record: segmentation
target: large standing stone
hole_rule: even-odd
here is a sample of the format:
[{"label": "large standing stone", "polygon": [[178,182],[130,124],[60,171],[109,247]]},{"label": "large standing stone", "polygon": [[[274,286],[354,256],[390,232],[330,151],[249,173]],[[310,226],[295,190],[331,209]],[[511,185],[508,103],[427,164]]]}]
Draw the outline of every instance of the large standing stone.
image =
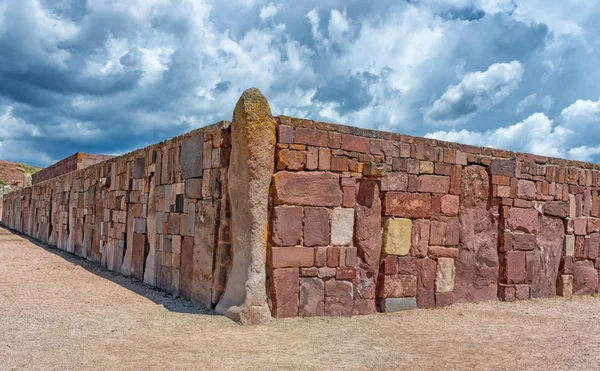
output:
[{"label": "large standing stone", "polygon": [[279,318],[292,317],[296,317],[298,314],[299,298],[298,300],[299,280],[299,268],[281,268],[272,270],[271,280],[273,296],[273,309],[275,317]]},{"label": "large standing stone", "polygon": [[250,89],[245,91],[236,106],[231,126],[232,146],[228,179],[228,191],[231,204],[231,221],[232,263],[225,290],[215,310],[242,323],[251,324],[264,322],[270,320],[270,311],[267,304],[265,259],[266,255],[268,230],[268,208],[269,192],[273,170],[276,135],[275,124],[267,101],[257,89]]},{"label": "large standing stone", "polygon": [[192,257],[192,300],[199,302],[210,308],[211,306],[214,260],[214,256],[218,242],[218,226],[220,211],[220,202],[211,200],[201,200],[197,202],[196,210],[197,210],[195,225],[193,256]]},{"label": "large standing stone", "polygon": [[382,234],[381,221],[381,203],[377,183],[373,181],[360,181],[355,211],[355,231],[354,238],[355,244],[358,249],[358,255],[372,270],[376,271],[379,265],[381,249]]},{"label": "large standing stone", "polygon": [[598,273],[594,267],[593,261],[585,260],[587,261],[578,261],[573,264],[573,295],[587,295],[595,293],[598,286]]},{"label": "large standing stone", "polygon": [[406,256],[410,251],[411,243],[412,223],[410,219],[400,219],[390,218],[384,223],[383,242],[383,252],[388,255]]},{"label": "large standing stone", "polygon": [[308,206],[337,206],[341,205],[342,199],[342,191],[339,182],[339,174],[324,172],[286,172],[282,171],[275,174],[273,178],[274,184],[274,200],[276,204],[290,204]]},{"label": "large standing stone", "polygon": [[459,256],[456,261],[455,296],[456,302],[471,302],[493,300],[497,300],[497,289],[499,269],[499,262],[497,250],[498,232],[498,219],[496,215],[486,208],[490,190],[488,174],[482,166],[469,166],[462,171],[461,180],[461,204],[459,214],[460,236]]},{"label": "large standing stone", "polygon": [[537,245],[535,250],[533,272],[531,287],[531,297],[552,297],[556,296],[556,285],[560,264],[564,238],[564,226],[561,219],[542,216],[539,219],[539,229],[536,236]]},{"label": "large standing stone", "polygon": [[302,238],[302,207],[296,206],[279,206],[274,208],[272,220],[272,230],[271,241],[274,246],[293,246],[299,244]]},{"label": "large standing stone", "polygon": [[435,288],[436,270],[437,266],[435,261],[429,258],[418,259],[417,290],[416,297],[417,304],[419,308],[427,308],[435,306]]}]

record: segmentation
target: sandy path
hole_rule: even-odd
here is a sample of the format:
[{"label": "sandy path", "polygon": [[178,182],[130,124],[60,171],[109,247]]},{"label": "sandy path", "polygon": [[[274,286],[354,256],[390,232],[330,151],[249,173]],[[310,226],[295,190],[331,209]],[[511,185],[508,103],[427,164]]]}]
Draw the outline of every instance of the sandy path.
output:
[{"label": "sandy path", "polygon": [[417,310],[389,315],[383,314],[351,318],[304,318],[276,321],[264,326],[242,327],[223,317],[214,315],[187,301],[177,299],[125,277],[114,275],[69,254],[45,248],[0,227],[0,370],[27,369],[54,370],[77,369],[117,370],[264,369],[454,369],[458,370],[481,369],[507,370],[524,369],[600,369],[600,298],[589,297],[566,300],[560,298],[513,303],[489,303],[461,305],[435,310]]}]

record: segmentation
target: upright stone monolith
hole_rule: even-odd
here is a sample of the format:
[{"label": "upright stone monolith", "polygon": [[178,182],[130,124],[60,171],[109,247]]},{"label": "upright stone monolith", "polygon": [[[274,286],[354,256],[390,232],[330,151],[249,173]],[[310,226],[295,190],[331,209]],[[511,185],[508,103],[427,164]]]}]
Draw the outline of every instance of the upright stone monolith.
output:
[{"label": "upright stone monolith", "polygon": [[270,320],[271,314],[267,303],[266,284],[266,260],[268,229],[268,209],[269,191],[273,173],[276,136],[275,124],[267,100],[257,89],[248,89],[243,94],[236,105],[231,126],[232,148],[228,177],[228,193],[231,204],[231,221],[232,263],[224,293],[216,307],[216,311],[244,324],[257,324]]}]

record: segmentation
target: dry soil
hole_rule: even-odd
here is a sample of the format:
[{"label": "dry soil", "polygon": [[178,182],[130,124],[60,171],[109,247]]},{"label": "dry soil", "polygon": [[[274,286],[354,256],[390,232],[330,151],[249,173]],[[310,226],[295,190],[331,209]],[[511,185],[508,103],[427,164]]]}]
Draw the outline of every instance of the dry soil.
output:
[{"label": "dry soil", "polygon": [[462,304],[443,309],[423,310],[349,318],[300,318],[274,321],[263,326],[243,327],[187,301],[175,298],[129,278],[113,274],[74,256],[42,245],[0,228],[0,370],[36,369],[43,370],[140,370],[247,369],[270,370],[290,369],[325,370],[330,369],[365,370],[369,369],[520,370],[526,369],[547,370],[600,369],[600,298],[584,297],[567,300],[560,298],[509,303]]}]

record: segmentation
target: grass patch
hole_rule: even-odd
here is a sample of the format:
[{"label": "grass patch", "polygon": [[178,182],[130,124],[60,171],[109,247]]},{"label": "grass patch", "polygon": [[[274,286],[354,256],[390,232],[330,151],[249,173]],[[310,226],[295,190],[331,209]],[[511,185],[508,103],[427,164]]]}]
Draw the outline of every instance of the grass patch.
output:
[{"label": "grass patch", "polygon": [[41,170],[41,168],[34,166],[29,165],[20,163],[17,168],[20,171],[24,173],[34,174]]}]

